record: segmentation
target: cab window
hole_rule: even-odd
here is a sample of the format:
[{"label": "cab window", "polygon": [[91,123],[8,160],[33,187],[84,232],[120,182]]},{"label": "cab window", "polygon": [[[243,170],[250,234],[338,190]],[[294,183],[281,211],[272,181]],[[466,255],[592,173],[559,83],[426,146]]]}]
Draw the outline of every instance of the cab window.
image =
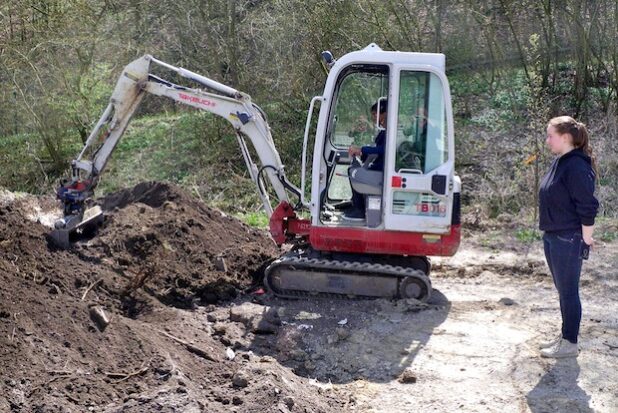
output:
[{"label": "cab window", "polygon": [[339,148],[346,148],[353,144],[359,146],[370,144],[373,140],[377,132],[371,118],[370,108],[380,97],[388,95],[389,72],[388,66],[378,65],[352,65],[341,74],[336,93],[336,101],[331,115],[330,130],[330,141],[333,146]]},{"label": "cab window", "polygon": [[441,81],[437,75],[428,72],[414,71],[401,71],[400,82],[397,129],[397,146],[395,168],[396,172],[403,172],[425,174],[446,162],[448,157],[446,141],[446,115]]}]

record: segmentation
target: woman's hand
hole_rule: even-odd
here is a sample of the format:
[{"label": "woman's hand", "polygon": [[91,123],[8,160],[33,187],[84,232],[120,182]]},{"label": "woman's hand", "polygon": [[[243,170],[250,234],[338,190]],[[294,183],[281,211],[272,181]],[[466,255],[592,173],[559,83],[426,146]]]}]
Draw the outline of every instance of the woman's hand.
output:
[{"label": "woman's hand", "polygon": [[594,226],[588,226],[582,225],[582,236],[583,240],[587,245],[592,246],[593,246],[594,242],[594,240],[592,236],[593,234]]}]

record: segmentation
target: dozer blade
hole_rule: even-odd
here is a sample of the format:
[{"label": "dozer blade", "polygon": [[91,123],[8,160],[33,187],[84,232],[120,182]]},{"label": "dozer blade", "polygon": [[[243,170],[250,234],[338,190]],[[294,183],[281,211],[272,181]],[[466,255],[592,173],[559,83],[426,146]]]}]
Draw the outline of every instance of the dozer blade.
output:
[{"label": "dozer blade", "polygon": [[82,233],[89,230],[95,229],[103,223],[104,219],[103,212],[100,206],[97,205],[86,210],[81,217],[78,215],[66,217],[54,223],[56,228],[50,233],[50,236],[56,246],[63,249],[68,249],[70,246],[70,240],[72,235]]}]

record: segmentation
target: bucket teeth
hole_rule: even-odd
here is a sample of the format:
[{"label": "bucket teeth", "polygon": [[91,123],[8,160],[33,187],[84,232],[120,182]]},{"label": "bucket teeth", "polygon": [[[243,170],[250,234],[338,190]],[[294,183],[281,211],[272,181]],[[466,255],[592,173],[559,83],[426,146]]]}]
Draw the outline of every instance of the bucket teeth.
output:
[{"label": "bucket teeth", "polygon": [[68,249],[70,246],[70,236],[75,233],[80,232],[89,227],[97,227],[103,224],[104,217],[101,207],[97,205],[86,210],[81,217],[77,215],[67,217],[55,223],[55,229],[50,234],[50,238],[56,246],[62,249]]}]

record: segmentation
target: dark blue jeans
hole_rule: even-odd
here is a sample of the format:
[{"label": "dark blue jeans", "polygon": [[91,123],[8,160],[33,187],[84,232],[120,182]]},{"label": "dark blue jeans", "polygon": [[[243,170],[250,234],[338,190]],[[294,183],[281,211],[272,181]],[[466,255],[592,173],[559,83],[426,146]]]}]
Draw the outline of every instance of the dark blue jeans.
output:
[{"label": "dark blue jeans", "polygon": [[545,256],[553,278],[554,283],[559,294],[562,323],[562,337],[573,343],[577,342],[582,312],[579,294],[579,283],[582,265],[581,253],[583,245],[583,240],[580,231],[566,231],[558,233],[546,232],[543,237]]}]

